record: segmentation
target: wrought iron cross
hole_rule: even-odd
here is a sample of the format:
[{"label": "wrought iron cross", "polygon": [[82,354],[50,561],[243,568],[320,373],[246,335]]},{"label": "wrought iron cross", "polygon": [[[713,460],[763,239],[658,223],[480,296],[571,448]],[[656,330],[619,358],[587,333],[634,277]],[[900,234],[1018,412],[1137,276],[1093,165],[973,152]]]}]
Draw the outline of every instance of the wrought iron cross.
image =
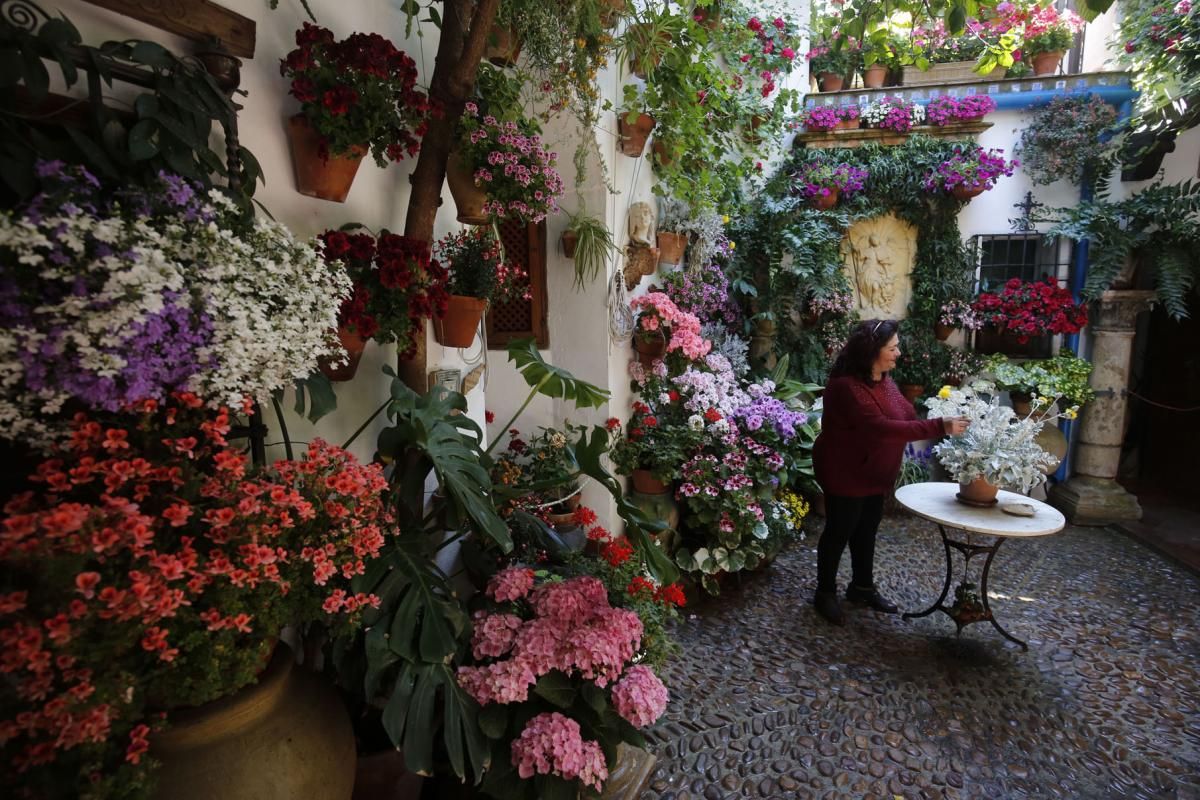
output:
[{"label": "wrought iron cross", "polygon": [[1043,209],[1046,205],[1033,199],[1032,191],[1027,191],[1024,199],[1012,206],[1022,211],[1021,217],[1009,219],[1012,231],[1026,233],[1035,231],[1036,227],[1033,215],[1033,211]]}]

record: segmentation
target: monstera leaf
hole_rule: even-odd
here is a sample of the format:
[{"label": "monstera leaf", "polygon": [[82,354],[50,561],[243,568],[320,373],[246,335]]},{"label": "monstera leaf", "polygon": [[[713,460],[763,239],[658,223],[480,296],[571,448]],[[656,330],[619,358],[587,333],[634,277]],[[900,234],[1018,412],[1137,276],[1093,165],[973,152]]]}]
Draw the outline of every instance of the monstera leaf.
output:
[{"label": "monstera leaf", "polygon": [[533,339],[522,339],[511,342],[508,347],[508,356],[515,364],[525,381],[538,392],[552,398],[568,400],[580,408],[599,407],[610,398],[609,392],[576,378],[569,372],[561,368],[550,364],[543,360]]}]

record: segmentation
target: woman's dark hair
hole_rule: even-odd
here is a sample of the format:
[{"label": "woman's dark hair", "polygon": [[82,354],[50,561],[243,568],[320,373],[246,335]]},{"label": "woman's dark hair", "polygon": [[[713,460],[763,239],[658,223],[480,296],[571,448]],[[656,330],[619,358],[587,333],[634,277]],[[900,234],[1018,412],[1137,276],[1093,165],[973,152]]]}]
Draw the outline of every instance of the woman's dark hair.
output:
[{"label": "woman's dark hair", "polygon": [[873,320],[861,322],[851,333],[832,366],[830,377],[853,376],[868,382],[872,382],[872,367],[880,352],[899,331],[899,323],[892,320]]}]

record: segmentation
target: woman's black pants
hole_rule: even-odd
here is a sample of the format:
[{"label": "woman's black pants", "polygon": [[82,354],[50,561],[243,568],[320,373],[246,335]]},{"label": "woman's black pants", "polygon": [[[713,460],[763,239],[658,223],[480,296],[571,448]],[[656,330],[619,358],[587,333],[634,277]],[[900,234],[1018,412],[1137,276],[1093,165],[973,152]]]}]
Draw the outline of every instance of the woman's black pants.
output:
[{"label": "woman's black pants", "polygon": [[837,592],[836,578],[842,554],[848,542],[850,548],[852,568],[852,585],[864,588],[873,587],[873,562],[876,533],[882,517],[884,496],[846,497],[825,494],[826,517],[825,526],[818,543],[818,591]]}]

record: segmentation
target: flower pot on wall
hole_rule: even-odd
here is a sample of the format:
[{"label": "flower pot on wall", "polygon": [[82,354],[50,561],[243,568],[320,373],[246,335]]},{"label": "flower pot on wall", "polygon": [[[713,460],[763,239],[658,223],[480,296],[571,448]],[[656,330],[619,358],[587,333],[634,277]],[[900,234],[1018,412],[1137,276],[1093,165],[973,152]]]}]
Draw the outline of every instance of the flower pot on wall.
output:
[{"label": "flower pot on wall", "polygon": [[844,86],[845,80],[842,74],[831,72],[824,72],[819,74],[818,81],[821,92],[831,92],[840,91]]},{"label": "flower pot on wall", "polygon": [[567,229],[561,235],[561,241],[565,257],[573,259],[575,256],[575,252],[578,240],[578,235],[575,231]]},{"label": "flower pot on wall", "polygon": [[646,141],[656,124],[654,118],[646,114],[639,114],[632,123],[627,121],[627,115],[622,113],[618,117],[618,128],[620,147],[622,153],[627,156],[638,157],[642,155]]},{"label": "flower pot on wall", "polygon": [[515,30],[493,25],[490,31],[485,51],[485,58],[494,65],[501,67],[509,67],[515,65],[519,57],[522,43]]},{"label": "flower pot on wall", "polygon": [[1053,51],[1055,52],[1040,53],[1031,57],[1032,65],[1035,76],[1051,75],[1056,73],[1064,55],[1063,51]]},{"label": "flower pot on wall", "polygon": [[469,347],[474,342],[478,327],[487,306],[486,301],[479,298],[459,295],[450,295],[446,312],[442,319],[435,318],[433,322],[435,338],[442,345],[452,347]]},{"label": "flower pot on wall", "polygon": [[654,495],[668,494],[669,489],[668,484],[653,477],[649,470],[641,469],[637,469],[632,472],[631,478],[633,490],[639,494]]},{"label": "flower pot on wall", "polygon": [[669,232],[658,232],[657,237],[657,242],[659,253],[659,264],[666,264],[677,265],[682,262],[688,241],[688,237],[684,234]]},{"label": "flower pot on wall", "polygon": [[839,120],[835,127],[835,130],[842,130],[859,129],[861,126],[861,119],[857,118]]},{"label": "flower pot on wall", "polygon": [[824,195],[816,195],[809,198],[809,202],[811,206],[819,210],[827,210],[837,205],[839,197],[839,190],[835,187],[830,189],[828,194]]},{"label": "flower pot on wall", "polygon": [[335,202],[344,202],[352,185],[362,159],[367,153],[367,147],[356,146],[350,155],[339,156],[330,154],[327,159],[322,159],[320,150],[321,138],[303,114],[297,114],[288,119],[288,137],[291,151],[297,190],[301,194]]},{"label": "flower pot on wall", "polygon": [[303,797],[349,800],[354,787],[356,757],[354,736],[348,716],[336,692],[315,674],[295,666],[292,651],[281,643],[257,682],[221,700],[170,714],[170,728],[152,738],[151,755],[161,762],[154,797],[164,800],[284,800]]},{"label": "flower pot on wall", "polygon": [[638,355],[639,362],[645,367],[650,368],[656,359],[661,359],[666,352],[667,342],[665,336],[661,334],[654,338],[646,338],[641,335],[636,335],[634,339],[634,348]]},{"label": "flower pot on wall", "polygon": [[335,367],[323,360],[319,365],[320,371],[331,381],[339,382],[352,380],[355,375],[367,342],[356,333],[345,327],[339,327],[337,333],[340,342],[348,357],[348,361],[344,364]]},{"label": "flower pot on wall", "polygon": [[934,329],[935,336],[938,341],[947,341],[954,331],[955,327],[938,322],[935,324]]},{"label": "flower pot on wall", "polygon": [[673,163],[674,159],[664,144],[660,141],[656,139],[653,143],[651,148],[656,164],[665,167]]},{"label": "flower pot on wall", "polygon": [[875,64],[863,70],[863,84],[865,88],[883,88],[889,71],[885,65]]},{"label": "flower pot on wall", "polygon": [[487,197],[485,190],[476,185],[470,167],[462,159],[457,151],[452,151],[447,161],[446,171],[447,181],[457,209],[457,220],[464,223],[474,225],[486,224],[489,220],[483,210]]},{"label": "flower pot on wall", "polygon": [[952,188],[951,193],[955,198],[961,201],[966,201],[982,194],[985,190],[983,186],[969,187],[960,185]]},{"label": "flower pot on wall", "polygon": [[968,483],[959,483],[960,490],[956,497],[960,502],[969,505],[983,507],[994,506],[997,501],[998,487],[989,483],[984,478],[978,478]]}]

